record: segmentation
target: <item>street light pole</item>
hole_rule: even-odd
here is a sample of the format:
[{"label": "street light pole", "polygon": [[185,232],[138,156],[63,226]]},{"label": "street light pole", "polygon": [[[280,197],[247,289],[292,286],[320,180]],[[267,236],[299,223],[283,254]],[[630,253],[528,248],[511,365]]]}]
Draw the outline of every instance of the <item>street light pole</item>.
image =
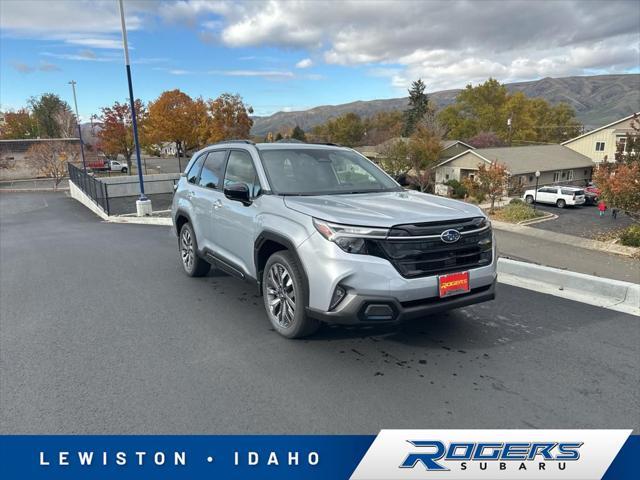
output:
[{"label": "street light pole", "polygon": [[150,215],[152,210],[151,205],[151,201],[145,196],[143,172],[141,162],[140,145],[139,147],[137,124],[134,95],[133,92],[131,72],[126,27],[123,0],[118,0],[121,20],[123,45],[130,101],[130,105],[133,133],[135,147],[140,190],[140,196],[136,203],[138,216]]},{"label": "street light pole", "polygon": [[534,206],[533,204],[534,211],[536,210],[537,198],[538,186],[539,178],[541,174],[541,173],[539,170],[535,172],[536,182],[536,184],[534,194]]},{"label": "street light pole", "polygon": [[80,144],[81,154],[83,169],[84,173],[86,173],[86,164],[84,150],[80,121],[78,110],[76,92],[75,87],[76,83],[73,79],[72,81],[68,82],[72,87],[73,95],[75,110],[77,126]]}]

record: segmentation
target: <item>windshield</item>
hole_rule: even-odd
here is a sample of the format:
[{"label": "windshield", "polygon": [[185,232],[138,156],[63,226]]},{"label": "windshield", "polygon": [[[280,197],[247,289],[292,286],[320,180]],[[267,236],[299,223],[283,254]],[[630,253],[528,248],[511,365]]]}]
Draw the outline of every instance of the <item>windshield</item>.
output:
[{"label": "windshield", "polygon": [[402,190],[399,185],[367,159],[351,151],[332,149],[305,149],[296,149],[262,150],[260,155],[272,189],[276,194],[295,195],[315,195],[377,192]]}]

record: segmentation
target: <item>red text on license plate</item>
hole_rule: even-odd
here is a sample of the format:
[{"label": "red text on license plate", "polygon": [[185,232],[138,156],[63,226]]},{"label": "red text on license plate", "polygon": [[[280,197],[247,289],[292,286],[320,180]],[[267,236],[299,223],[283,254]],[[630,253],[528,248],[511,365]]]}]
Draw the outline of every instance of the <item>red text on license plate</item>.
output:
[{"label": "red text on license plate", "polygon": [[460,272],[438,276],[439,292],[439,296],[444,297],[469,292],[469,272]]}]

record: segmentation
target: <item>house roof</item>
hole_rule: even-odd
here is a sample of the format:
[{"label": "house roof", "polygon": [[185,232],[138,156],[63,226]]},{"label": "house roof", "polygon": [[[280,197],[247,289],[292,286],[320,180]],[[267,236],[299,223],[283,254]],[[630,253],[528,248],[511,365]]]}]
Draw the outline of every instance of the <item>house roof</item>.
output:
[{"label": "house roof", "polygon": [[[366,156],[371,157],[379,157],[385,148],[399,141],[404,142],[409,142],[409,137],[395,137],[376,145],[371,145],[355,147],[356,150]],[[460,144],[468,149],[473,149],[473,147],[459,140],[447,140],[442,143],[442,152],[458,144]]]},{"label": "house roof", "polygon": [[506,166],[510,174],[515,175],[540,171],[549,171],[593,166],[593,162],[590,158],[562,145],[536,145],[532,146],[504,147],[468,150],[442,162],[437,166],[441,166],[467,154],[471,154],[488,163],[496,161]]},{"label": "house roof", "polygon": [[443,146],[442,151],[446,150],[458,144],[460,144],[468,149],[472,150],[475,148],[470,145],[466,143],[459,140],[447,140],[443,142]]},{"label": "house roof", "polygon": [[623,122],[632,118],[635,116],[640,116],[640,112],[636,112],[628,116],[613,122],[590,131],[576,137],[568,140],[562,143],[561,145],[565,145],[592,134],[602,130],[613,126],[619,123]]}]

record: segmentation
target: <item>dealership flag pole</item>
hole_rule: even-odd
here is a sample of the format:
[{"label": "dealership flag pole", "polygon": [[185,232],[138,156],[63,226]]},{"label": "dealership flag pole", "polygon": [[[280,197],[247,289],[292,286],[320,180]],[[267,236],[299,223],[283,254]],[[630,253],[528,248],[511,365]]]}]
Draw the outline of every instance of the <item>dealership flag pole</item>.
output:
[{"label": "dealership flag pole", "polygon": [[141,164],[141,157],[138,136],[137,123],[131,73],[125,18],[123,0],[118,0],[120,12],[122,31],[123,44],[129,93],[132,124],[134,141],[136,153],[137,166],[140,189],[140,196],[136,203],[138,216],[150,215],[152,211],[151,205],[151,201],[145,196],[143,172]]}]

